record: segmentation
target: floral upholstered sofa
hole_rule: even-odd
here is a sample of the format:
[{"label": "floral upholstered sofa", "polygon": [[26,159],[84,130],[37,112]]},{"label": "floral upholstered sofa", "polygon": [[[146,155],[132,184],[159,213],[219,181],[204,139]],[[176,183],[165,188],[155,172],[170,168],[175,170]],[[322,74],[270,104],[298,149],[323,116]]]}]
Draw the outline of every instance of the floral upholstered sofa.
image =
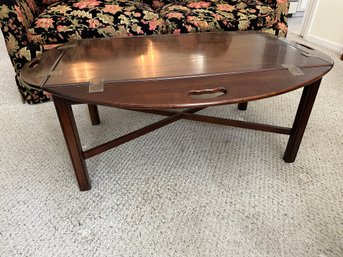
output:
[{"label": "floral upholstered sofa", "polygon": [[[287,24],[286,19],[288,4],[287,0],[141,0],[0,0],[0,25],[11,61],[18,75],[23,65],[39,54],[62,43],[83,38],[116,37],[173,33],[186,33],[216,31],[259,30],[285,37],[287,30]],[[24,100],[29,103],[36,103],[49,100],[49,96],[43,92],[28,88],[20,80],[16,75],[17,85]]]}]

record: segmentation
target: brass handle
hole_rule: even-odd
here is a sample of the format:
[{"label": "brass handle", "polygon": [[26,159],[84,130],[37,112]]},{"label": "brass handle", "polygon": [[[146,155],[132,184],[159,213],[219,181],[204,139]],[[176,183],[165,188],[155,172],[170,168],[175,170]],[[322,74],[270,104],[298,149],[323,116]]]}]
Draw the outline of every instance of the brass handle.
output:
[{"label": "brass handle", "polygon": [[188,92],[189,97],[201,99],[214,98],[220,97],[221,96],[227,94],[227,90],[225,88],[221,87],[217,87],[217,88],[210,89],[206,89],[192,90]]}]

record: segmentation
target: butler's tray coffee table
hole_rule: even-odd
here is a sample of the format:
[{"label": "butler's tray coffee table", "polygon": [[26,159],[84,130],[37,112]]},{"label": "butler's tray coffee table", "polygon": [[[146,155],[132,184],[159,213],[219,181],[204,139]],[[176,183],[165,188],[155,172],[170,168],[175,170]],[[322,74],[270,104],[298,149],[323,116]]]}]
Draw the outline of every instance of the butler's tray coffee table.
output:
[{"label": "butler's tray coffee table", "polygon": [[[333,62],[326,56],[306,46],[289,42],[269,35],[257,32],[217,32],[192,34],[82,40],[68,43],[48,51],[28,63],[21,72],[21,79],[30,86],[40,88],[53,94],[54,103],[73,164],[80,190],[87,190],[91,187],[85,160],[121,144],[181,119],[186,119],[290,135],[284,156],[285,162],[293,162],[296,157],[322,77],[332,68]],[[93,125],[100,123],[97,105],[101,105],[136,110],[167,116],[167,118],[131,133],[85,151],[82,149],[71,106],[80,103],[88,104]],[[292,129],[283,127],[206,116],[194,113],[204,108],[211,106],[238,103],[238,108],[244,110],[250,101],[274,96],[304,87]],[[188,108],[178,112],[176,108]]]}]

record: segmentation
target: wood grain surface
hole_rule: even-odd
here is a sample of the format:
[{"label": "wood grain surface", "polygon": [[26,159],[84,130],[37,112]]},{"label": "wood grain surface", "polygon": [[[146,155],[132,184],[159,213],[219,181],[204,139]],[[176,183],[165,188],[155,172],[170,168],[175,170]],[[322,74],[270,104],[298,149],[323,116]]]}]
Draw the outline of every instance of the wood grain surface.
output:
[{"label": "wood grain surface", "polygon": [[[320,78],[330,70],[333,64],[328,57],[314,50],[303,45],[298,45],[260,32],[217,32],[215,33],[204,33],[120,38],[96,39],[76,41],[48,51],[39,60],[35,60],[25,68],[22,74],[22,79],[32,86],[41,87],[45,90],[59,96],[80,102],[105,105],[124,108],[152,109],[196,107],[245,102],[281,94],[309,84]],[[89,87],[90,81],[103,81],[104,85],[100,88],[100,92],[89,93]],[[283,65],[296,65],[304,72],[304,76],[294,76]]]}]

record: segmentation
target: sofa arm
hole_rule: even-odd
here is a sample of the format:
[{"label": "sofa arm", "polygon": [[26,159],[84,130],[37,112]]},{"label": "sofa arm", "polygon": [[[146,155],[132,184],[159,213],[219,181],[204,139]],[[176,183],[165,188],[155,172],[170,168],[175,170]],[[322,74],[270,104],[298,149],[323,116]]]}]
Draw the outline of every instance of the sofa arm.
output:
[{"label": "sofa arm", "polygon": [[[3,33],[7,49],[15,69],[17,72],[22,66],[23,62],[28,56],[31,51],[27,49],[33,49],[29,44],[28,36],[27,31],[30,25],[38,14],[38,10],[36,4],[33,0],[0,0],[0,27]],[[26,46],[27,50],[24,50]],[[36,53],[36,50],[32,51]]]}]

